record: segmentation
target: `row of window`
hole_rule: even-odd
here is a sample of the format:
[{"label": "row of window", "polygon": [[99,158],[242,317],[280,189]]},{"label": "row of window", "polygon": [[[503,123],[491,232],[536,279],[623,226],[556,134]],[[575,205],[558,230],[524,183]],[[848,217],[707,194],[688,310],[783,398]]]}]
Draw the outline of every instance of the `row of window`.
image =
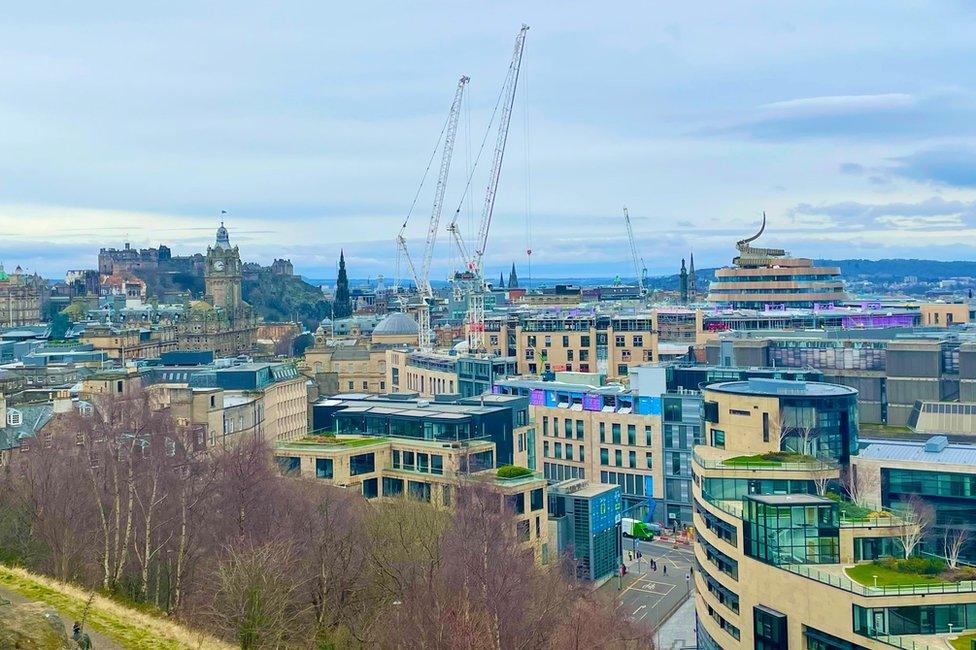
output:
[{"label": "row of window", "polygon": [[[607,466],[624,467],[622,450],[614,450],[614,461],[612,466],[610,460],[610,450],[606,448],[600,448],[600,465]],[[628,452],[628,460],[627,467],[635,469],[638,467],[638,459],[636,451],[632,450]],[[653,463],[653,456],[651,452],[644,452],[644,462],[646,469],[652,469]]]},{"label": "row of window", "polygon": [[[631,347],[640,348],[644,346],[644,335],[631,335]],[[614,343],[616,347],[627,347],[627,336],[617,334],[614,338]],[[538,348],[538,339],[536,335],[527,335],[527,347],[532,348]],[[589,348],[591,339],[589,335],[581,335],[579,345],[584,348]],[[564,334],[561,338],[561,348],[569,348],[571,344],[571,337]],[[550,335],[543,335],[543,347],[552,347],[554,338]],[[603,341],[598,340],[598,344],[607,345],[606,335],[602,335]],[[497,345],[497,337],[493,337],[492,344]]]},{"label": "row of window", "polygon": [[707,510],[696,504],[695,508],[696,512],[704,522],[707,529],[724,541],[734,547],[737,547],[737,531],[735,527],[722,520],[711,513]]},{"label": "row of window", "polygon": [[564,460],[583,462],[585,461],[585,449],[584,445],[578,445],[578,457],[574,458],[574,445],[568,442],[564,444],[556,441],[552,446],[552,454],[550,454],[550,441],[543,441],[543,447],[544,457]]},{"label": "row of window", "polygon": [[409,471],[414,471],[439,475],[443,475],[444,471],[443,466],[443,456],[438,454],[431,454],[406,450],[403,451],[394,449],[392,452],[392,465],[393,469],[401,469]]},{"label": "row of window", "polygon": [[723,630],[735,639],[739,641],[740,635],[739,628],[734,625],[719,614],[711,605],[707,605],[707,613],[719,626]]},{"label": "row of window", "polygon": [[620,486],[623,494],[642,497],[647,496],[653,496],[651,477],[647,476],[631,474],[622,472],[601,471],[600,475],[602,484],[616,484]]},{"label": "row of window", "polygon": [[555,463],[544,462],[543,467],[544,476],[547,480],[556,482],[570,479],[585,478],[585,471],[582,467],[564,465]]},{"label": "row of window", "polygon": [[705,553],[707,560],[719,570],[736,580],[738,579],[738,562],[720,551],[704,539],[700,533],[696,533],[696,540]]},{"label": "row of window", "polygon": [[704,570],[696,558],[694,558],[694,562],[696,569],[706,585],[707,590],[724,606],[728,608],[732,613],[739,614],[739,596],[725,587],[711,576],[708,572]]},{"label": "row of window", "polygon": [[884,468],[882,472],[883,481],[887,481],[888,493],[917,494],[927,496],[976,498],[976,475],[968,474],[927,471],[896,469],[890,469]]}]

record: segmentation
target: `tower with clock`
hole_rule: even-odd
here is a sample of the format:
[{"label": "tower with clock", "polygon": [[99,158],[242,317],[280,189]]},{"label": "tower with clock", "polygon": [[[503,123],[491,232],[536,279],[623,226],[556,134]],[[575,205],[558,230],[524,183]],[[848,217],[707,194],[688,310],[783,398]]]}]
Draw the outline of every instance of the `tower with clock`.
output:
[{"label": "tower with clock", "polygon": [[217,231],[215,245],[207,249],[205,272],[205,290],[212,302],[213,307],[224,309],[232,319],[237,316],[243,304],[241,288],[242,280],[242,267],[237,246],[231,247],[228,232],[222,221]]}]

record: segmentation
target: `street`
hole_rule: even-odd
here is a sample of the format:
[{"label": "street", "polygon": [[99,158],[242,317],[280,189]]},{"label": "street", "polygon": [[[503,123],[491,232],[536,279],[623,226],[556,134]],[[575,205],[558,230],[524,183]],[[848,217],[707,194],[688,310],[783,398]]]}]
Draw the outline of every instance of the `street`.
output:
[{"label": "street", "polygon": [[[636,548],[643,554],[638,566],[638,559],[629,559],[634,549],[634,540],[624,538],[624,554],[628,572],[617,595],[628,617],[637,622],[645,623],[656,630],[687,597],[689,588],[694,588],[694,582],[685,580],[690,574],[692,555],[690,548],[673,548],[672,543],[650,542],[637,542]],[[600,589],[609,591],[617,589],[618,581],[614,578]],[[650,559],[657,561],[657,571],[650,569]],[[667,566],[667,575],[663,570]]]}]

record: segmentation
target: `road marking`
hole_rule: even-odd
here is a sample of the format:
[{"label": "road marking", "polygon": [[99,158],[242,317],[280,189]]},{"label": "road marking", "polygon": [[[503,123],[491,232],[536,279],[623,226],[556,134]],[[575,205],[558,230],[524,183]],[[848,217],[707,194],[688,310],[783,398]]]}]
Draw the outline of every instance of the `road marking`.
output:
[{"label": "road marking", "polygon": [[638,612],[647,608],[646,604],[642,604],[631,614],[636,616]]}]

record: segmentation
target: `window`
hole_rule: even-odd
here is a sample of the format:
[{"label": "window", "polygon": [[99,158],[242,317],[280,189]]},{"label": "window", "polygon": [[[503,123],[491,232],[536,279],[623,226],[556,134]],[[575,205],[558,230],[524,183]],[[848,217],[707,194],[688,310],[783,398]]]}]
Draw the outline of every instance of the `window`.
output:
[{"label": "window", "polygon": [[621,376],[625,376],[628,375],[628,366],[625,364],[619,364],[617,367],[617,374]]},{"label": "window", "polygon": [[350,390],[354,390],[354,382],[352,381],[348,381],[348,389]]},{"label": "window", "polygon": [[412,498],[429,503],[431,499],[431,486],[429,482],[415,481],[408,481],[407,490],[408,488],[408,495]]},{"label": "window", "polygon": [[604,422],[599,422],[599,435],[601,444],[606,442],[606,430],[605,432],[606,427]]},{"label": "window", "polygon": [[645,452],[645,458],[646,468],[648,469],[652,469],[653,461],[652,453],[650,452]]},{"label": "window", "polygon": [[447,485],[441,485],[442,505],[446,507],[451,506],[451,486]]},{"label": "window", "polygon": [[533,348],[536,347],[536,336],[532,335],[531,335],[527,337],[527,340],[528,346]]},{"label": "window", "polygon": [[583,347],[589,347],[590,345],[590,336],[588,335],[582,335],[580,338],[580,345]]},{"label": "window", "polygon": [[367,381],[363,381],[362,384],[362,389],[365,390],[363,391],[368,390],[368,383]]},{"label": "window", "polygon": [[402,479],[396,478],[384,477],[382,483],[383,495],[387,497],[394,497],[402,495],[404,487]]},{"label": "window", "polygon": [[275,457],[282,475],[297,475],[300,471],[300,457]]},{"label": "window", "polygon": [[550,449],[549,444],[551,444],[547,441],[544,441],[543,444],[544,450],[543,448],[543,453],[544,457],[549,457],[549,451]]},{"label": "window", "polygon": [[437,475],[443,475],[443,457],[438,454],[433,454],[430,456],[431,464],[431,473]]},{"label": "window", "polygon": [[614,455],[615,453],[615,466],[619,467],[622,466],[622,450],[615,450]]},{"label": "window", "polygon": [[609,465],[609,450],[606,448],[600,448],[600,463],[603,465]]},{"label": "window", "polygon": [[549,347],[551,347],[552,343],[552,337],[548,335],[547,334],[544,338],[544,346],[548,348]]},{"label": "window", "polygon": [[633,468],[637,468],[637,457],[635,451],[629,451],[628,454],[629,467]]},{"label": "window", "polygon": [[621,444],[621,425],[615,422],[612,426],[612,444]]},{"label": "window", "polygon": [[554,445],[554,456],[557,460],[562,458],[562,443],[556,442]]},{"label": "window", "polygon": [[533,512],[543,509],[544,505],[544,488],[538,488],[531,491],[530,496],[530,507]]},{"label": "window", "polygon": [[570,344],[569,338],[570,337],[566,335],[562,336],[562,347],[564,348],[568,348]]},{"label": "window", "polygon": [[652,446],[653,430],[651,425],[645,425],[644,429],[645,437],[645,446]]},{"label": "window", "polygon": [[564,418],[564,436],[567,438],[573,438],[573,421],[568,418]]},{"label": "window", "polygon": [[327,458],[316,458],[315,463],[316,477],[323,479],[333,479],[333,459]]},{"label": "window", "polygon": [[722,449],[726,448],[725,447],[725,432],[721,430],[716,429],[712,429],[710,433],[711,433],[711,446]]},{"label": "window", "polygon": [[634,335],[633,338],[633,346],[638,348],[643,347],[643,336],[641,335]]},{"label": "window", "polygon": [[788,650],[787,616],[777,611],[758,604],[753,610],[755,642],[754,647],[758,650]]},{"label": "window", "polygon": [[548,416],[543,416],[542,420],[543,428],[543,436],[548,436],[549,426],[549,420]]},{"label": "window", "polygon": [[368,453],[350,457],[350,475],[353,476],[374,472],[375,470],[375,453]]},{"label": "window", "polygon": [[583,439],[585,430],[584,425],[584,420],[576,420],[576,439]]},{"label": "window", "polygon": [[574,350],[570,349],[569,348],[566,352],[568,362],[569,361],[573,361],[574,359]]},{"label": "window", "polygon": [[632,446],[637,444],[636,437],[636,425],[632,424],[627,424],[627,437],[628,441],[627,444]]},{"label": "window", "polygon": [[615,335],[615,345],[618,347],[623,347],[626,345],[625,336],[621,335],[617,335],[616,337]]},{"label": "window", "polygon": [[508,507],[516,514],[525,514],[525,497],[524,493],[517,493],[517,494],[507,497]]},{"label": "window", "polygon": [[567,443],[565,447],[566,456],[566,460],[573,460],[573,453],[574,449],[573,444]]},{"label": "window", "polygon": [[378,478],[372,478],[363,481],[362,488],[363,496],[368,499],[376,498],[378,495]]},{"label": "window", "polygon": [[579,452],[579,459],[580,463],[585,461],[584,450],[584,446],[580,444],[578,448]]},{"label": "window", "polygon": [[770,442],[769,417],[769,412],[763,412],[762,416],[762,420],[763,442]]}]

